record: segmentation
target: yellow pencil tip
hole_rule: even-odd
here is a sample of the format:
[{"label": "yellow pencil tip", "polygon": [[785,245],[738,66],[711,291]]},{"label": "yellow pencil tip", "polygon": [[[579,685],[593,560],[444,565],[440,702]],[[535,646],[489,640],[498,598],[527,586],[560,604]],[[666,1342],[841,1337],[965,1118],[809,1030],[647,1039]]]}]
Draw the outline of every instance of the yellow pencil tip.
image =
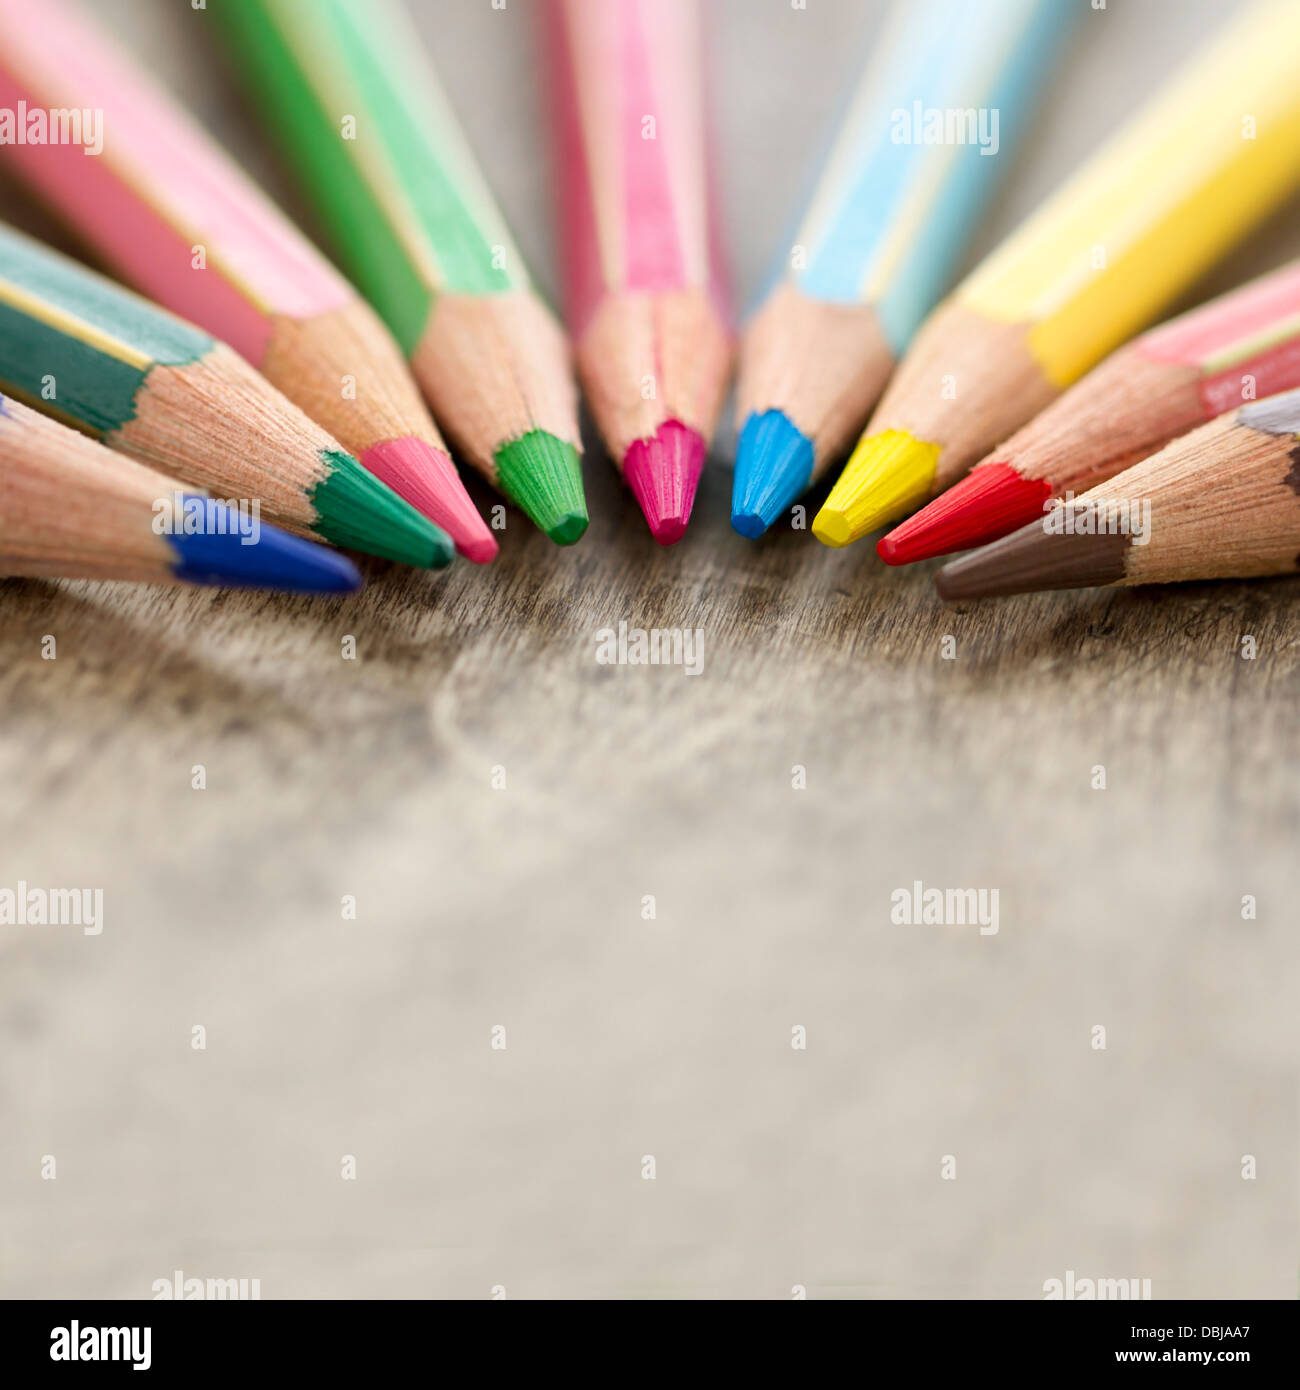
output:
[{"label": "yellow pencil tip", "polygon": [[843,513],[828,506],[824,506],[815,517],[812,527],[813,535],[824,544],[833,548],[840,548],[849,544],[853,538],[848,521]]},{"label": "yellow pencil tip", "polygon": [[813,533],[826,544],[839,548],[903,516],[930,498],[942,446],[917,439],[907,431],[890,430],[861,439],[814,522]]}]

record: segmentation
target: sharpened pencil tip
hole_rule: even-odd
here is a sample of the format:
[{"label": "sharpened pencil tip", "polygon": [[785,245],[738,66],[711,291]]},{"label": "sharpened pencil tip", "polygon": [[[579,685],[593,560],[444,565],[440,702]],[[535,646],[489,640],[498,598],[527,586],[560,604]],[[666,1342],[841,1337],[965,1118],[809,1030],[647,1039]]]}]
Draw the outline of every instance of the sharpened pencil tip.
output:
[{"label": "sharpened pencil tip", "polygon": [[313,529],[331,544],[422,568],[442,568],[452,561],[456,552],[449,537],[351,456],[335,449],[320,453],[326,472],[312,490],[311,501],[318,515]]},{"label": "sharpened pencil tip", "polygon": [[861,439],[813,525],[814,535],[831,545],[844,546],[905,514],[928,497],[936,475],[941,446],[917,439],[907,431],[891,430]]},{"label": "sharpened pencil tip", "polygon": [[484,540],[476,540],[465,538],[456,541],[458,552],[473,564],[484,565],[493,561],[499,553],[499,546],[490,533]]},{"label": "sharpened pencil tip", "polygon": [[744,423],[738,443],[733,488],[731,525],[740,535],[753,539],[765,533],[782,513],[792,507],[811,482],[815,456],[812,440],[798,429],[785,413],[778,409],[751,414]]},{"label": "sharpened pencil tip", "polygon": [[751,539],[758,539],[766,532],[768,526],[763,517],[756,513],[732,510],[731,523],[734,530],[743,537]]},{"label": "sharpened pencil tip", "polygon": [[570,513],[557,521],[546,531],[549,538],[557,544],[564,546],[573,544],[583,536],[588,528],[589,520],[585,511],[580,513]]},{"label": "sharpened pencil tip", "polygon": [[653,437],[633,442],[623,461],[624,477],[638,502],[654,539],[662,546],[672,545],[682,538],[690,518],[699,480],[707,454],[707,443],[700,433],[676,420],[669,420],[660,425]]},{"label": "sharpened pencil tip", "polygon": [[1041,516],[1045,502],[1052,494],[1051,484],[1042,479],[1024,478],[1012,465],[997,460],[982,464],[880,540],[877,549],[880,558],[890,565],[901,565],[980,546],[997,539]]},{"label": "sharpened pencil tip", "polygon": [[266,523],[259,523],[255,540],[242,526],[244,519],[233,509],[228,509],[231,524],[225,533],[169,533],[166,538],[178,558],[172,567],[175,577],[196,584],[243,588],[264,588],[297,593],[348,593],[360,589],[362,582],[359,572],[346,556],[291,535]]},{"label": "sharpened pencil tip", "polygon": [[847,519],[842,513],[824,506],[815,517],[812,527],[813,535],[827,546],[833,548],[841,548],[847,546],[853,538]]},{"label": "sharpened pencil tip", "polygon": [[588,528],[588,514],[582,481],[580,456],[574,445],[546,431],[533,430],[499,448],[495,455],[500,486],[531,520],[557,544],[568,545],[578,540]]},{"label": "sharpened pencil tip", "polygon": [[474,563],[488,563],[498,554],[498,546],[490,530],[474,506],[448,454],[427,440],[409,436],[382,442],[364,450],[360,461],[366,468],[450,536],[458,552]]},{"label": "sharpened pencil tip", "polygon": [[990,544],[946,564],[935,577],[936,590],[943,599],[956,600],[1010,595],[1036,591],[1100,586],[1124,582],[1131,537],[1121,531],[1110,532],[1095,523],[1083,525],[1085,513],[1095,518],[1097,508],[1086,499],[1057,514],[1070,516],[1070,526],[1053,526],[1047,516],[1032,522]]}]

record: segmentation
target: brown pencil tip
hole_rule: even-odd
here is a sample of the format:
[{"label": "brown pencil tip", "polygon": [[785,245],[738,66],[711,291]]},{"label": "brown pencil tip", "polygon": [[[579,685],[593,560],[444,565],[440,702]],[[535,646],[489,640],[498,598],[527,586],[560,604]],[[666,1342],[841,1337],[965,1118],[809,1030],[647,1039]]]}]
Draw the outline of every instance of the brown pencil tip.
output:
[{"label": "brown pencil tip", "polygon": [[934,578],[939,596],[950,601],[1049,590],[1095,587],[1124,581],[1130,535],[1099,528],[1079,529],[1080,505],[1075,503],[1072,519],[1076,529],[1048,529],[1048,519],[1035,521],[1007,536],[944,566]]}]

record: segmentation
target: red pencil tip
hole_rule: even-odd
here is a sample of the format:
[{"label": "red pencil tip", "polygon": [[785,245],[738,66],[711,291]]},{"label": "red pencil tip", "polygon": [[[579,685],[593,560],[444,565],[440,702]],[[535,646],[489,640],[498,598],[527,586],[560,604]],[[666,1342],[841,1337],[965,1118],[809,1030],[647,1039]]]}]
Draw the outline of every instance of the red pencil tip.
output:
[{"label": "red pencil tip", "polygon": [[981,465],[879,541],[876,553],[889,565],[902,565],[982,545],[1008,534],[1043,514],[1043,504],[1053,493],[1047,480],[1025,478],[1011,465],[997,460]]},{"label": "red pencil tip", "polygon": [[371,446],[360,455],[361,462],[367,469],[448,534],[461,554],[473,563],[487,563],[497,556],[498,546],[491,532],[474,506],[448,454],[430,442],[416,437],[404,437]]},{"label": "red pencil tip", "polygon": [[624,458],[623,476],[636,497],[655,540],[662,545],[671,545],[681,539],[690,517],[697,487],[707,452],[707,446],[702,434],[674,420],[669,420],[660,426],[652,438],[634,441]]}]

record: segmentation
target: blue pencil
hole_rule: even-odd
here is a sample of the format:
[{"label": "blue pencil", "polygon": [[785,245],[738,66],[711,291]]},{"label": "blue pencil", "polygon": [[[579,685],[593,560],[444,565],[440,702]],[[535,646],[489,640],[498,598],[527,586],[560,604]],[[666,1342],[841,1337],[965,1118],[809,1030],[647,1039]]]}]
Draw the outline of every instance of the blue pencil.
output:
[{"label": "blue pencil", "polygon": [[742,341],[737,406],[738,442],[731,523],[743,536],[758,537],[856,440],[897,359],[960,268],[960,258],[1019,137],[1078,6],[1071,0],[899,0],[859,86],[795,242]]},{"label": "blue pencil", "polygon": [[235,506],[185,491],[174,481],[9,398],[0,398],[0,575],[48,578],[91,578],[269,588],[293,592],[342,593],[360,588],[360,575],[346,556],[290,535],[260,520],[260,510],[247,503]]}]

